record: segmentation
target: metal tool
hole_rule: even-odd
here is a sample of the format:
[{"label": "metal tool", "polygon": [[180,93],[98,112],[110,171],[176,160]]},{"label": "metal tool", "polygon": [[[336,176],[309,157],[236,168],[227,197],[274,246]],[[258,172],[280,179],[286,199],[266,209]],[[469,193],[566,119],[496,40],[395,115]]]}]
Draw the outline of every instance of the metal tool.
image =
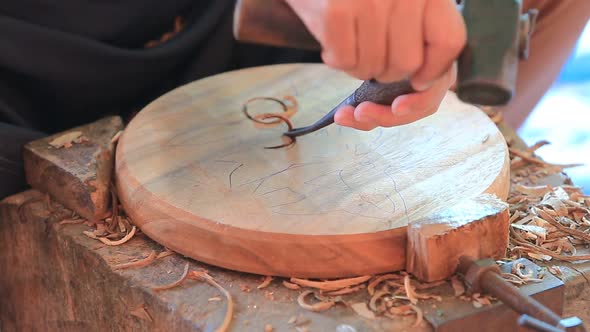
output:
[{"label": "metal tool", "polygon": [[[536,9],[523,14],[521,0],[465,0],[459,6],[467,27],[467,43],[458,60],[457,94],[460,99],[469,103],[490,106],[504,105],[511,99],[515,92],[516,79],[519,59],[526,59],[529,51],[528,47],[537,14]],[[234,35],[237,40],[262,44],[311,50],[320,50],[321,46],[298,17],[284,0],[238,0],[234,11]],[[397,96],[414,92],[408,81],[396,82],[385,84],[369,79],[329,112],[314,124],[303,128],[296,128],[285,133],[286,136],[295,137],[316,131],[333,123],[336,111],[343,105],[356,106],[364,101],[368,101],[389,106]]]},{"label": "metal tool", "polygon": [[520,292],[516,287],[502,278],[500,268],[493,260],[489,259],[476,260],[468,256],[464,256],[459,259],[458,273],[463,275],[470,292],[475,293],[484,293],[492,295],[521,315],[518,320],[518,324],[539,331],[586,331],[581,320],[577,317],[567,318],[563,319],[558,315],[530,296],[526,296]]}]

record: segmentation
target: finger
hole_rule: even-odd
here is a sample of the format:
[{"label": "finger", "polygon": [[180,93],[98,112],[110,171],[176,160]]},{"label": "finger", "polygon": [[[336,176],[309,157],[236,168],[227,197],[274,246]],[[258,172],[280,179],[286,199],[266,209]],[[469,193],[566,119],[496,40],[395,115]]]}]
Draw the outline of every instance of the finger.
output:
[{"label": "finger", "polygon": [[386,69],[375,78],[382,82],[392,82],[408,78],[421,67],[423,59],[423,42],[422,19],[425,0],[414,0],[410,1],[393,1],[389,13],[392,18],[388,20],[387,35],[387,62]]},{"label": "finger", "polygon": [[343,126],[365,131],[371,130],[377,127],[377,125],[371,122],[363,121],[358,121],[355,117],[355,108],[352,106],[345,106],[340,109],[337,112],[334,119],[336,124]]},{"label": "finger", "polygon": [[383,10],[388,7],[390,1],[378,0],[368,0],[363,2],[358,12],[356,23],[357,50],[356,51],[358,56],[357,65],[353,70],[348,71],[348,74],[359,79],[366,80],[374,78],[384,70],[386,63],[386,49],[387,43],[386,39],[387,35],[386,31],[388,16]]},{"label": "finger", "polygon": [[398,97],[394,102],[391,107],[380,105],[368,102],[362,103],[354,110],[354,117],[357,123],[371,123],[377,126],[384,127],[390,127],[408,124],[419,120],[435,113],[439,107],[448,90],[450,83],[453,79],[453,72],[451,71],[432,86],[428,90]]},{"label": "finger", "polygon": [[386,127],[390,127],[395,125],[396,121],[394,114],[393,114],[391,106],[386,106],[369,102],[362,102],[355,110],[354,116],[357,122],[367,123],[371,123],[377,126]]},{"label": "finger", "polygon": [[358,44],[355,27],[356,23],[355,13],[348,1],[325,1],[326,5],[323,9],[325,21],[322,25],[321,31],[319,35],[321,39],[319,40],[322,45],[322,51],[321,56],[325,64],[336,69],[348,71],[357,67],[358,59],[357,49],[356,45]]},{"label": "finger", "polygon": [[433,114],[438,110],[442,101],[446,95],[451,84],[454,79],[454,75],[455,67],[453,67],[434,83],[431,87],[424,91],[398,97],[392,104],[392,111],[396,120],[395,125],[401,125],[411,123],[424,118]]},{"label": "finger", "polygon": [[423,65],[411,80],[413,87],[419,91],[424,90],[437,79],[447,72],[462,50],[466,41],[466,30],[462,16],[455,6],[455,0],[427,0],[424,16],[424,37],[426,45],[424,52],[425,56]]}]

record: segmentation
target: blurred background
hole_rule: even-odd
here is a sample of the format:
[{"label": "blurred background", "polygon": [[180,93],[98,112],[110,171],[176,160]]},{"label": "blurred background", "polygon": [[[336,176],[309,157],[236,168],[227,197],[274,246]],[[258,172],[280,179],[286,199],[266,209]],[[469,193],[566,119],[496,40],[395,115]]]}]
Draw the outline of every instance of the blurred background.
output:
[{"label": "blurred background", "polygon": [[577,46],[564,67],[558,79],[534,110],[528,119],[518,131],[518,133],[529,147],[540,140],[548,140],[551,144],[538,149],[537,154],[546,161],[560,164],[579,163],[586,164],[582,167],[570,168],[565,170],[575,184],[583,188],[585,194],[590,194],[590,20],[578,42]]}]

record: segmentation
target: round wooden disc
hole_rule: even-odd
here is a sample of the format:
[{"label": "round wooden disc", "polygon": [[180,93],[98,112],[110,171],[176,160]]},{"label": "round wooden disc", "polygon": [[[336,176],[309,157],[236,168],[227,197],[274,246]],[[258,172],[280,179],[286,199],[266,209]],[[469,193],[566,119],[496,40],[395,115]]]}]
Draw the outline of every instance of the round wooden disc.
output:
[{"label": "round wooden disc", "polygon": [[[332,278],[399,270],[405,267],[406,225],[463,200],[485,192],[506,199],[509,183],[508,153],[505,140],[491,120],[478,108],[461,102],[450,91],[436,114],[406,126],[362,131],[333,125],[299,139],[289,148],[269,149],[265,147],[284,143],[285,124],[258,125],[241,113],[243,105],[249,98],[294,96],[299,110],[287,113],[296,128],[313,123],[362,83],[320,64],[288,64],[253,68],[220,74],[180,87],[156,100],[140,112],[127,127],[119,142],[116,161],[116,176],[121,202],[134,224],[155,241],[177,252],[200,261],[230,269],[267,275]],[[270,101],[256,100],[249,103],[251,113],[282,112],[280,104]]]}]

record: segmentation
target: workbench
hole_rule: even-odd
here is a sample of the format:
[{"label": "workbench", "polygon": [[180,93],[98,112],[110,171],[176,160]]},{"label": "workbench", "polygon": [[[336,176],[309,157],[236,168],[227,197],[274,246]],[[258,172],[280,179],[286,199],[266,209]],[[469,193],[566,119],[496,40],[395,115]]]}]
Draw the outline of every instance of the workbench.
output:
[{"label": "workbench", "polygon": [[[0,202],[0,317],[0,331],[29,330],[98,331],[139,330],[213,331],[222,323],[228,304],[219,290],[203,282],[188,280],[176,288],[164,291],[154,291],[152,287],[172,282],[180,277],[187,262],[193,270],[204,269],[231,294],[235,305],[231,325],[234,331],[265,331],[265,326],[272,325],[274,331],[362,331],[407,330],[428,331],[433,329],[427,322],[413,328],[415,317],[365,319],[345,306],[337,305],[324,312],[311,312],[300,307],[297,303],[298,291],[285,288],[278,277],[266,288],[257,289],[265,277],[225,270],[187,259],[176,254],[158,259],[148,266],[128,269],[116,269],[115,265],[146,257],[153,249],[158,253],[167,250],[140,233],[124,245],[108,246],[83,234],[89,227],[83,224],[58,224],[64,216],[56,215],[52,204],[47,201],[45,195],[35,190],[29,190],[7,198]],[[590,262],[571,263],[551,262],[560,266],[563,272],[561,278],[565,286],[565,315],[575,315],[590,323]],[[522,144],[514,132],[500,122],[501,131],[512,144]],[[443,295],[443,303],[452,297],[449,287],[441,286],[433,291]],[[510,314],[510,310],[499,304],[481,310],[498,310],[498,315]],[[564,183],[567,178],[554,176],[543,181]],[[437,310],[442,303],[425,301],[423,305]],[[485,322],[479,323],[478,330],[485,330]],[[441,311],[441,315],[454,313]]]}]

